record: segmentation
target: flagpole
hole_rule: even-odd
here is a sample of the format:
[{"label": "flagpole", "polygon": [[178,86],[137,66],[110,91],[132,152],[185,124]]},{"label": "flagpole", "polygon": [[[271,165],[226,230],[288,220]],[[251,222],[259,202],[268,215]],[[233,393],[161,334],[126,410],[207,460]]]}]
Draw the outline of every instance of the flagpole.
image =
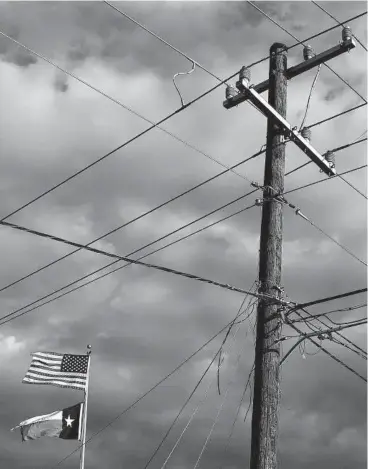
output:
[{"label": "flagpole", "polygon": [[83,418],[82,442],[80,457],[80,469],[84,469],[85,455],[86,434],[87,418],[88,393],[89,387],[90,362],[91,358],[90,356],[91,354],[91,345],[87,345],[87,355],[89,356],[87,374],[86,384],[85,397],[84,407]]}]

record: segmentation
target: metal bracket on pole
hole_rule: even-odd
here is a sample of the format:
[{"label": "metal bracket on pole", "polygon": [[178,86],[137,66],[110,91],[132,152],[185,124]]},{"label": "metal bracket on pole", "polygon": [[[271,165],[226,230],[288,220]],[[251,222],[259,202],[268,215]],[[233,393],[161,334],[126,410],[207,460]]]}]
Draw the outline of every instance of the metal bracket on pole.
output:
[{"label": "metal bracket on pole", "polygon": [[[331,48],[326,51],[316,55],[310,59],[302,62],[301,63],[286,70],[286,78],[289,80],[331,59],[351,50],[356,47],[354,40],[350,38]],[[249,99],[247,95],[241,93],[237,95],[225,100],[222,105],[227,109],[232,108]],[[254,86],[254,90],[258,93],[261,93],[269,89],[269,80],[266,80]]]},{"label": "metal bracket on pole", "polygon": [[307,140],[302,137],[300,133],[296,130],[271,106],[258,94],[254,87],[249,85],[246,80],[242,80],[239,85],[244,93],[241,94],[246,95],[246,99],[248,99],[262,112],[269,118],[273,120],[284,132],[286,136],[292,140],[313,162],[317,164],[321,170],[329,176],[336,175],[336,171],[330,164],[318,151],[313,148]]}]

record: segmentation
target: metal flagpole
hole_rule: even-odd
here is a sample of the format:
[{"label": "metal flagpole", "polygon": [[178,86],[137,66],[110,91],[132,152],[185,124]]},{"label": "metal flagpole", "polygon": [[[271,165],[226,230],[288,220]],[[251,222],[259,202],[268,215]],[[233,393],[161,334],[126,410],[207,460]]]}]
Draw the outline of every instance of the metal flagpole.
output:
[{"label": "metal flagpole", "polygon": [[88,395],[89,385],[90,362],[91,358],[90,356],[91,354],[91,345],[87,345],[87,355],[89,356],[87,374],[86,384],[85,397],[84,407],[83,418],[82,444],[81,448],[80,459],[80,469],[84,469],[85,453],[86,434],[87,416]]}]

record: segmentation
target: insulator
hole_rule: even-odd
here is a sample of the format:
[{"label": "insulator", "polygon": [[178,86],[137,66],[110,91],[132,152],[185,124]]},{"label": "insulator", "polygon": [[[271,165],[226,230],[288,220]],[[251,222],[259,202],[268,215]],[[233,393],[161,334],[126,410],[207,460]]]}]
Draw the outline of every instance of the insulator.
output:
[{"label": "insulator", "polygon": [[348,26],[344,26],[342,32],[342,39],[344,43],[352,40],[352,32],[350,27]]},{"label": "insulator", "polygon": [[306,140],[309,142],[311,141],[311,130],[307,127],[303,127],[301,131],[301,136]]},{"label": "insulator", "polygon": [[335,168],[335,154],[331,151],[327,151],[325,155],[324,156],[326,160],[329,164],[331,168]]},{"label": "insulator", "polygon": [[240,71],[239,76],[239,81],[246,80],[247,84],[249,85],[251,78],[251,72],[250,68],[243,66]]},{"label": "insulator", "polygon": [[310,45],[306,45],[303,50],[303,54],[304,60],[308,60],[312,58],[313,58],[314,52],[311,46]]},{"label": "insulator", "polygon": [[226,99],[229,99],[237,95],[238,94],[234,87],[233,87],[229,85],[226,88]]},{"label": "insulator", "polygon": [[256,199],[255,201],[255,205],[260,206],[262,205],[262,200],[260,199]]}]

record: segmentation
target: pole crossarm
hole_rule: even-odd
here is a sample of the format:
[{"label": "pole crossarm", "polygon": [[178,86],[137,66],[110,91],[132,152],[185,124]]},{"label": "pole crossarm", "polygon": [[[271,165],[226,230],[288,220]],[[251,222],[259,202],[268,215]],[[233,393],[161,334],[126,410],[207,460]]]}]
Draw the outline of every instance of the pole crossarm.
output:
[{"label": "pole crossarm", "polygon": [[[291,67],[286,70],[286,78],[289,80],[313,68],[346,52],[348,52],[357,46],[352,38],[321,53],[316,55],[310,59],[302,62],[295,66]],[[229,98],[224,101],[223,105],[226,109],[230,109],[249,99],[249,96],[242,93],[240,93],[235,96]],[[254,90],[258,93],[263,93],[269,89],[269,81],[268,79],[254,86]]]},{"label": "pole crossarm", "polygon": [[268,103],[258,94],[254,87],[249,84],[245,78],[238,85],[242,90],[242,94],[247,96],[250,101],[263,113],[270,119],[274,121],[285,133],[285,135],[289,138],[325,173],[329,176],[333,176],[336,175],[336,171],[324,157],[316,150],[310,144],[297,130],[293,127]]}]

